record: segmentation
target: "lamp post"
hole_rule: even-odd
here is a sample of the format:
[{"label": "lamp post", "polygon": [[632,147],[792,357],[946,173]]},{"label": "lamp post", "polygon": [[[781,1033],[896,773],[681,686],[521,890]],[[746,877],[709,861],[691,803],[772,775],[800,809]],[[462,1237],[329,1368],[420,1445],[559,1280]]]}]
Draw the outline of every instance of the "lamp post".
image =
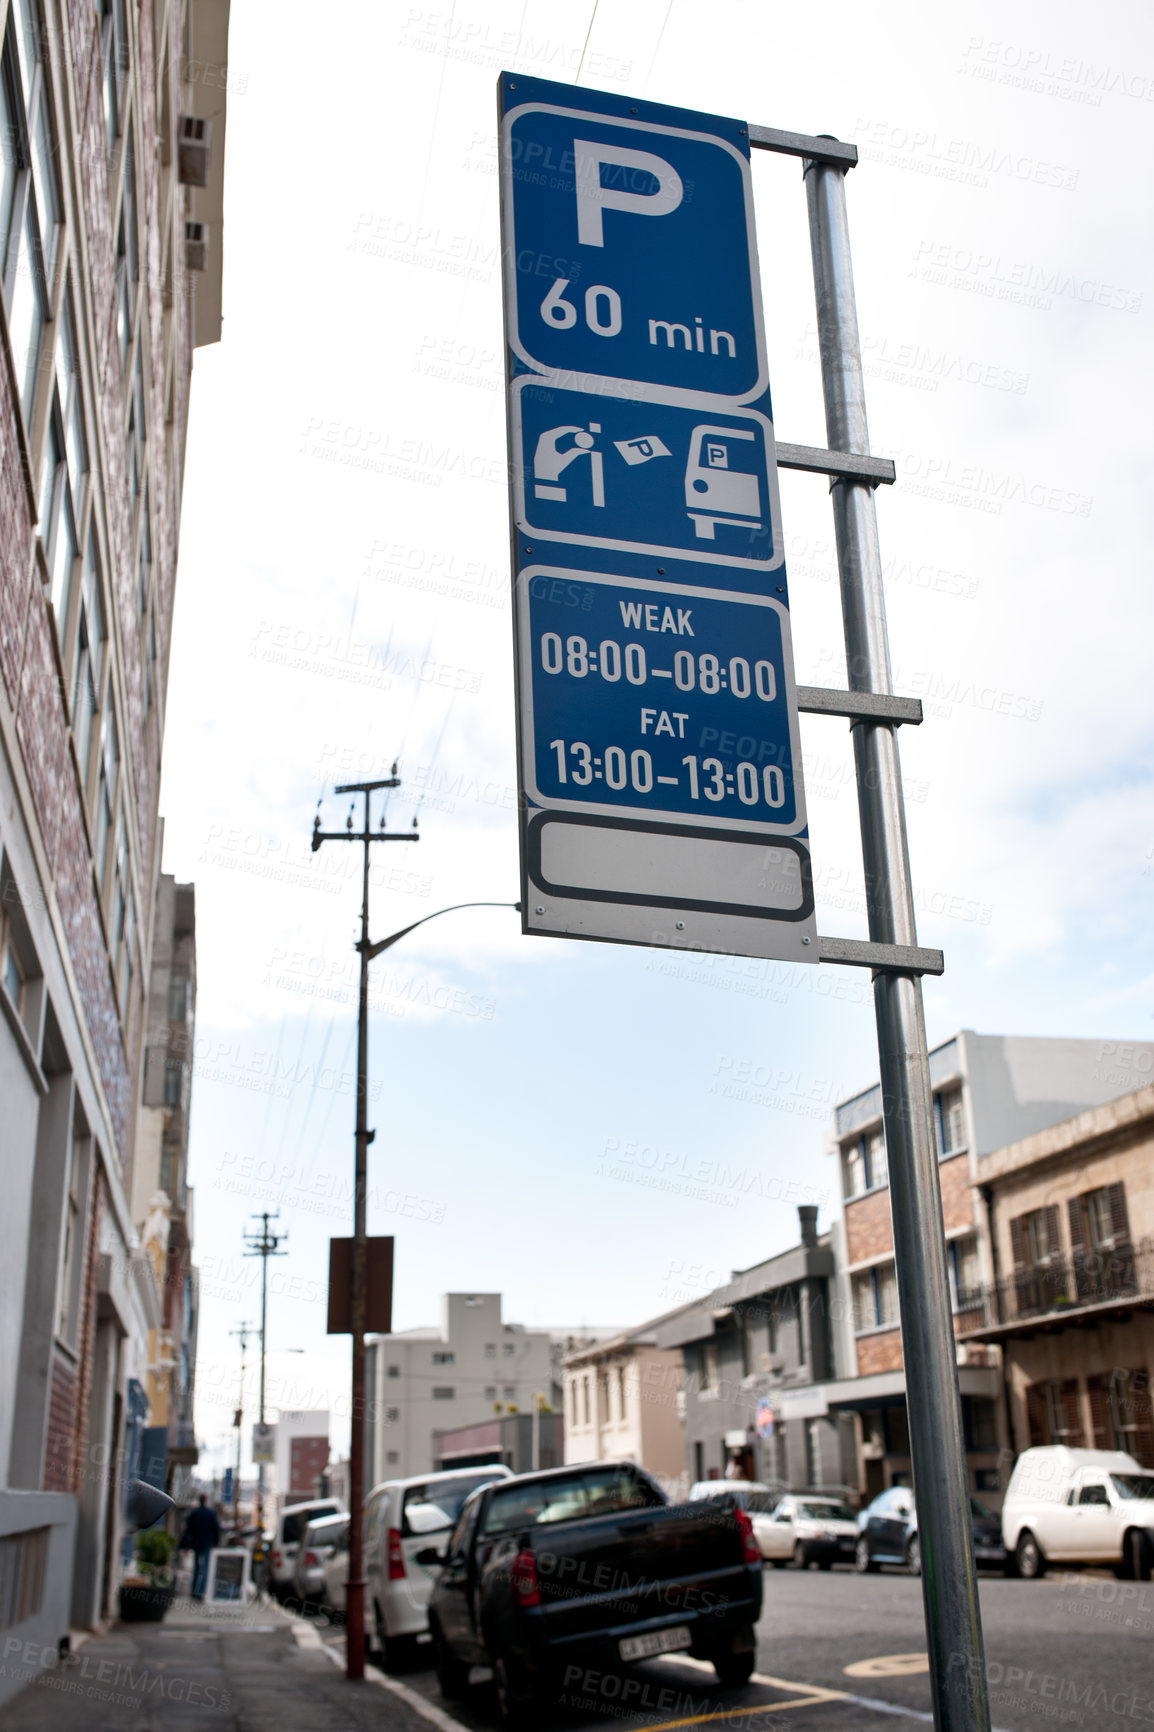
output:
[{"label": "lamp post", "polygon": [[[363,845],[361,936],[355,947],[360,957],[358,1013],[358,1061],[355,1142],[354,1223],[350,1317],[352,1337],[351,1398],[351,1430],[349,1460],[349,1561],[346,1591],[346,1676],[351,1680],[363,1680],[365,1657],[363,1538],[365,1377],[365,1344],[367,1248],[367,1149],[376,1133],[367,1127],[368,1066],[368,962],[437,914],[428,915],[375,944],[369,941],[369,872],[370,844],[383,841],[420,841],[415,817],[411,831],[386,832],[384,815],[375,831],[371,827],[371,796],[375,791],[401,786],[395,762],[389,778],[336,787],[334,793],[363,794],[363,829],[355,831],[352,804],[344,831],[323,832],[318,808],[310,846],[316,852],[325,841],[355,841]],[[517,904],[462,904],[456,907]]]}]

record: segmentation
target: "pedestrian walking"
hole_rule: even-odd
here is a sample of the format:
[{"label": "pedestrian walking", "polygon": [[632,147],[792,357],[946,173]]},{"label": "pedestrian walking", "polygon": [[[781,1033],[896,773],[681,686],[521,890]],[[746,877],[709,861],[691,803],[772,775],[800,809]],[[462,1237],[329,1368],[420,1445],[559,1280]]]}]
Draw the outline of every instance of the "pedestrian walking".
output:
[{"label": "pedestrian walking", "polygon": [[188,1513],[181,1540],[181,1550],[193,1550],[195,1560],[191,1596],[195,1600],[203,1600],[207,1581],[209,1556],[212,1549],[221,1543],[221,1530],[216,1512],[208,1503],[206,1494],[201,1493],[196,1507]]}]

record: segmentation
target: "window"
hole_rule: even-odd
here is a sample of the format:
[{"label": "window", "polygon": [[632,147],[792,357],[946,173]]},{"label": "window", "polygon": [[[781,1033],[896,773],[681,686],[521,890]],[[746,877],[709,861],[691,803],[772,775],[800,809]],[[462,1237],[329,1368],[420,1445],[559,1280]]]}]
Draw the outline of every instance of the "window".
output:
[{"label": "window", "polygon": [[1109,1499],[1105,1483],[1096,1482],[1083,1485],[1080,1490],[1078,1501],[1080,1505],[1109,1505]]},{"label": "window", "polygon": [[399,1452],[394,1450],[386,1452],[386,1465],[396,1465],[399,1461]]},{"label": "window", "polygon": [[399,1378],[400,1374],[400,1369],[399,1365],[393,1364],[388,1364],[386,1371],[387,1378]]},{"label": "window", "polygon": [[[178,1200],[180,1159],[180,1144],[167,1140],[162,1146],[160,1173],[160,1187],[174,1203]],[[176,1102],[170,1104],[179,1104],[179,1079],[178,1078]]]},{"label": "window", "polygon": [[103,0],[100,7],[101,21],[101,43],[103,70],[103,96],[108,150],[111,155],[122,128],[125,91],[129,63],[127,20],[124,0]]},{"label": "window", "polygon": [[491,1401],[495,1401],[497,1397],[497,1388],[495,1385],[485,1386],[484,1393],[484,1399]]},{"label": "window", "polygon": [[107,890],[112,832],[112,813],[118,785],[119,765],[118,732],[110,701],[106,704],[103,721],[96,810],[93,837],[93,855],[98,884],[102,895]]},{"label": "window", "polygon": [[179,1108],[182,1102],[183,1084],[183,1066],[179,1060],[167,1059],[165,1065],[163,1099],[164,1106],[170,1108]]},{"label": "window", "polygon": [[400,1416],[400,1412],[399,1407],[386,1407],[384,1416],[386,1424],[394,1424],[399,1422]]},{"label": "window", "polygon": [[1015,1292],[1018,1315],[1023,1316],[1045,1311],[1068,1298],[1068,1288],[1072,1287],[1067,1266],[1062,1256],[1058,1209],[1056,1205],[1047,1205],[1011,1219],[1010,1228],[1015,1277]]},{"label": "window", "polygon": [[847,1199],[888,1183],[888,1169],[885,1146],[884,1131],[879,1127],[857,1137],[843,1146],[843,1189]]},{"label": "window", "polygon": [[31,423],[42,338],[50,306],[50,281],[56,255],[61,205],[53,164],[57,156],[42,58],[40,22],[33,0],[17,0],[9,12],[0,65],[0,150],[4,162],[0,187],[0,216],[3,220],[3,281],[4,299],[26,425]]},{"label": "window", "polygon": [[515,1344],[509,1342],[505,1342],[502,1347],[503,1356],[507,1358],[515,1355]]},{"label": "window", "polygon": [[490,1343],[486,1343],[484,1350],[484,1354],[486,1358],[496,1358],[497,1355],[496,1344]]},{"label": "window", "polygon": [[85,1153],[78,1126],[74,1126],[68,1158],[68,1191],[64,1205],[64,1243],[61,1248],[61,1283],[55,1328],[65,1341],[72,1342],[76,1340],[76,1301],[80,1284],[80,1246],[83,1233],[83,1199],[81,1191]]},{"label": "window", "polygon": [[183,1022],[187,1020],[189,989],[189,980],[185,972],[174,972],[170,978],[168,1000],[168,1017],[171,1022]]},{"label": "window", "polygon": [[453,1352],[434,1352],[432,1356],[432,1362],[434,1366],[443,1366],[455,1364],[455,1356]]},{"label": "window", "polygon": [[136,917],[131,882],[127,830],[122,806],[117,827],[112,895],[110,949],[122,1015],[127,1018],[130,993],[135,961]]},{"label": "window", "polygon": [[4,935],[2,965],[2,979],[11,1003],[18,1013],[22,1012],[25,983],[25,974],[6,926]]},{"label": "window", "polygon": [[704,1389],[717,1390],[721,1384],[721,1357],[720,1342],[714,1337],[704,1342],[702,1356],[702,1385]]},{"label": "window", "polygon": [[955,1311],[971,1307],[979,1293],[980,1281],[980,1269],[976,1236],[969,1235],[948,1242],[947,1253],[952,1305]]},{"label": "window", "polygon": [[66,290],[58,325],[53,386],[45,444],[39,501],[40,531],[50,575],[50,592],[55,612],[58,635],[63,644],[71,599],[73,568],[78,551],[80,515],[88,469],[88,459],[79,386],[79,365],[70,297]]},{"label": "window", "polygon": [[507,1384],[503,1386],[503,1400],[508,1401],[514,1399],[516,1395],[516,1386]]},{"label": "window", "polygon": [[962,1090],[956,1088],[942,1091],[934,1095],[934,1114],[939,1157],[961,1152],[966,1146]]},{"label": "window", "polygon": [[443,1386],[434,1386],[431,1391],[433,1400],[450,1400],[455,1399],[455,1390],[452,1386],[447,1387]]},{"label": "window", "polygon": [[87,799],[92,746],[93,721],[98,706],[106,640],[106,632],[94,536],[90,533],[82,578],[76,657],[73,671],[72,706],[73,737],[83,794]]},{"label": "window", "polygon": [[555,1480],[522,1485],[514,1481],[501,1484],[494,1493],[483,1518],[482,1532],[487,1535],[505,1534],[533,1526],[619,1513],[638,1508],[652,1507],[663,1500],[625,1466],[588,1469]]},{"label": "window", "polygon": [[898,1320],[898,1310],[896,1277],[893,1264],[876,1267],[854,1274],[852,1284],[855,1330],[860,1333],[871,1329],[896,1327]]},{"label": "window", "polygon": [[1056,1209],[1042,1208],[1028,1213],[1022,1219],[1022,1228],[1025,1238],[1028,1264],[1036,1267],[1044,1265],[1060,1253],[1060,1245],[1056,1230]]},{"label": "window", "polygon": [[12,1627],[36,1616],[42,1608],[47,1570],[49,1526],[0,1538],[0,1630]]}]

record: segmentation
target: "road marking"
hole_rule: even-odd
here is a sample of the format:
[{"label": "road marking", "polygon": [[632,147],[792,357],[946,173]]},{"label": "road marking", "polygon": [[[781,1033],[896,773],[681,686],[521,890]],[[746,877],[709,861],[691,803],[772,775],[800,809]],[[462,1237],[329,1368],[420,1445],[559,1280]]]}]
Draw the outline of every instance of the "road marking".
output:
[{"label": "road marking", "polygon": [[858,1661],[844,1668],[844,1675],[854,1677],[882,1677],[907,1676],[929,1672],[929,1652],[914,1652],[910,1653],[886,1655]]}]

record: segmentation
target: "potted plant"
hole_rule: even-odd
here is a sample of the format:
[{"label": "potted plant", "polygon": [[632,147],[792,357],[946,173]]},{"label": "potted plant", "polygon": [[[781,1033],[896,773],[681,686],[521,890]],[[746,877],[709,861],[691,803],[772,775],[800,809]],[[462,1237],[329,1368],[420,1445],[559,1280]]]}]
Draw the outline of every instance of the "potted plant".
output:
[{"label": "potted plant", "polygon": [[171,1605],[175,1590],[175,1579],[172,1563],[177,1541],[164,1529],[153,1528],[137,1533],[135,1543],[135,1569],[123,1579],[119,1589],[119,1612],[122,1621],[160,1621]]}]

